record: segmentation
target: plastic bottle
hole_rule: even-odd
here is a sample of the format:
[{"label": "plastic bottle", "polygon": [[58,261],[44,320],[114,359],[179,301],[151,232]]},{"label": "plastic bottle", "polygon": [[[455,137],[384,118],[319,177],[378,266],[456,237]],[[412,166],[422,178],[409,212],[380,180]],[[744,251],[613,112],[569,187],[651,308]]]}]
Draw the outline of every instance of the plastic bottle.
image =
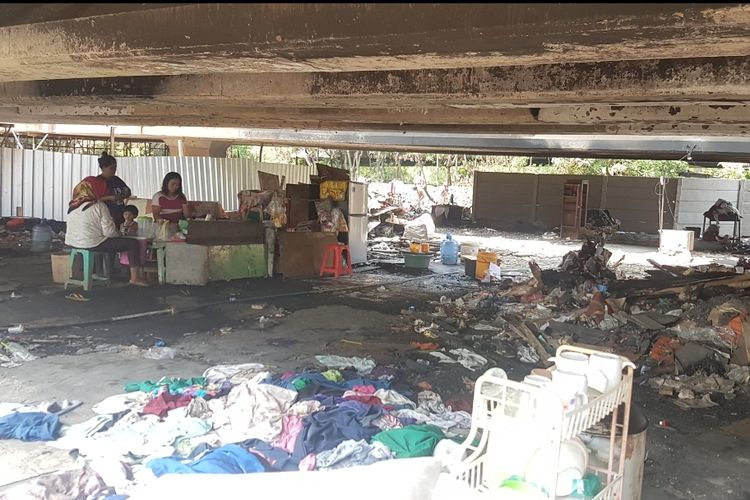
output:
[{"label": "plastic bottle", "polygon": [[50,252],[51,248],[51,241],[53,232],[51,228],[47,223],[45,219],[42,219],[42,221],[32,229],[32,237],[31,252],[41,253],[44,252]]},{"label": "plastic bottle", "polygon": [[452,239],[452,234],[447,234],[445,240],[441,244],[440,248],[441,256],[441,260],[443,264],[450,265],[458,265],[459,249],[459,243]]}]

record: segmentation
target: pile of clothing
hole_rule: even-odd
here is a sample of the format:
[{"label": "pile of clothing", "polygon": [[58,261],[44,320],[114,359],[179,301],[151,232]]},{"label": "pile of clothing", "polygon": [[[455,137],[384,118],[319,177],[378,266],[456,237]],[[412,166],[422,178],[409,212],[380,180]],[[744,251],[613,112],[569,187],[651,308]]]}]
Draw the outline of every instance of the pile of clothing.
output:
[{"label": "pile of clothing", "polygon": [[124,393],[109,397],[92,407],[96,416],[83,423],[59,428],[59,422],[40,421],[40,425],[53,428],[48,445],[68,450],[76,450],[90,462],[105,461],[123,466],[129,473],[117,487],[117,493],[127,492],[128,485],[149,474],[151,479],[167,474],[225,473],[232,474],[300,470],[328,470],[368,464],[390,459],[430,456],[442,440],[461,443],[471,427],[471,415],[445,405],[439,395],[431,391],[418,392],[415,400],[390,388],[396,372],[386,367],[374,367],[373,361],[352,358],[349,368],[343,368],[347,358],[320,356],[330,364],[325,371],[288,372],[272,375],[259,364],[225,365],[209,368],[202,376],[189,379],[164,378],[158,381],[140,381],[126,384]]}]

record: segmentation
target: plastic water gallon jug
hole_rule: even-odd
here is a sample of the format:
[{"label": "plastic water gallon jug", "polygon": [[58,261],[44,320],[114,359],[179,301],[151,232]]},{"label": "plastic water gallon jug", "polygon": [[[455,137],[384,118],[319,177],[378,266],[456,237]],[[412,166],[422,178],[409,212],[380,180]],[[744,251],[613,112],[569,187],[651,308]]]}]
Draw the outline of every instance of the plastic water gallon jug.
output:
[{"label": "plastic water gallon jug", "polygon": [[459,243],[452,239],[452,234],[447,234],[446,238],[441,244],[440,250],[441,252],[441,260],[443,264],[450,265],[457,265],[459,256]]},{"label": "plastic water gallon jug", "polygon": [[42,221],[32,229],[32,237],[31,252],[49,252],[51,248],[52,230],[45,220],[43,218]]}]

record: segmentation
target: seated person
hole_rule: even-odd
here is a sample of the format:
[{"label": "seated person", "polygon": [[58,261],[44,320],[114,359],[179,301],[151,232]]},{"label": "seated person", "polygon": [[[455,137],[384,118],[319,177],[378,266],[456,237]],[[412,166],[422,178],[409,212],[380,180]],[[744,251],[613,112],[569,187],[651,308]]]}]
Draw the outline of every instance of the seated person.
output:
[{"label": "seated person", "polygon": [[161,190],[155,194],[152,200],[152,214],[155,222],[166,221],[176,223],[181,219],[189,219],[191,215],[188,201],[182,190],[182,180],[180,174],[176,172],[170,172],[164,177]]},{"label": "seated person", "polygon": [[107,194],[107,185],[105,180],[95,177],[86,177],[74,188],[72,199],[69,204],[67,227],[65,241],[66,245],[76,248],[109,253],[127,252],[129,261],[130,273],[130,285],[149,286],[138,278],[138,268],[141,264],[140,259],[139,243],[136,239],[120,237],[108,208],[100,199]]},{"label": "seated person", "polygon": [[139,212],[137,206],[132,205],[125,206],[122,214],[124,220],[121,226],[121,232],[122,236],[138,236],[138,225],[134,219],[138,216]]}]

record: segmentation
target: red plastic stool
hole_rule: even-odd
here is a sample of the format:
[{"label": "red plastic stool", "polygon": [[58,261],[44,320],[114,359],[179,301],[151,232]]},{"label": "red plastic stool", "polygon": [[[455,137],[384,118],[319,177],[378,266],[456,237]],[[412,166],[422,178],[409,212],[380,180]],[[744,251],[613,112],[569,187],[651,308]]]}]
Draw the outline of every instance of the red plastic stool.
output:
[{"label": "red plastic stool", "polygon": [[[340,243],[325,244],[320,270],[320,276],[322,277],[327,273],[332,274],[337,278],[343,274],[352,275],[352,266],[350,250],[348,246]],[[346,256],[345,260],[346,264],[344,267],[344,252],[346,252]],[[332,266],[327,265],[330,259],[332,262]]]}]

